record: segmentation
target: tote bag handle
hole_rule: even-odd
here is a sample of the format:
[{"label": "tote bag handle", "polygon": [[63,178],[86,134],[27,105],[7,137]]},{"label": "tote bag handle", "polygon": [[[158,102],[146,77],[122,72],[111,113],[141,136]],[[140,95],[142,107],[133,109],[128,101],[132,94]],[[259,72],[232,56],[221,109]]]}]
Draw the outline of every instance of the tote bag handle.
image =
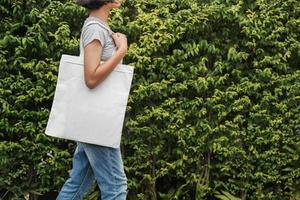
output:
[{"label": "tote bag handle", "polygon": [[[88,21],[84,28],[88,26],[89,25],[93,24],[97,24],[101,26],[103,28],[108,31],[110,37],[112,37],[113,32],[114,33],[111,29],[100,22],[95,20],[93,20],[89,22]],[[83,45],[82,41],[80,41],[80,57],[83,58],[84,52]],[[115,49],[112,53],[112,56],[115,52]],[[83,30],[81,33],[81,39],[82,37]],[[122,59],[120,63],[122,63],[123,60]]]}]

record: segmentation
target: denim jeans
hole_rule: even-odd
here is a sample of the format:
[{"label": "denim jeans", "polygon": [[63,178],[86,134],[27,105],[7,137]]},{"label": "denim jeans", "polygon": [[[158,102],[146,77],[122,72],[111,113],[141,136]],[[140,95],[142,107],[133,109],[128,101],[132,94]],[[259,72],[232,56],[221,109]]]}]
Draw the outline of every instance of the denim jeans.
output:
[{"label": "denim jeans", "polygon": [[101,191],[101,200],[125,200],[127,193],[127,179],[124,171],[121,153],[119,148],[113,148],[90,144],[85,143],[77,142],[77,146],[73,158],[73,167],[70,174],[70,178],[66,181],[61,190],[56,200],[77,200],[82,199],[84,195],[87,191],[92,185],[95,179]]}]

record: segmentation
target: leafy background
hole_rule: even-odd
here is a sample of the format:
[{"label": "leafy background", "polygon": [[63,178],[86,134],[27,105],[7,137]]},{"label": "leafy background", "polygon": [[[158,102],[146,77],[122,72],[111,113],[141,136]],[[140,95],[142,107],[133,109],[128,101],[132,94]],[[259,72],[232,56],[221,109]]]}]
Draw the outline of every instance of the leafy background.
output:
[{"label": "leafy background", "polygon": [[[130,47],[124,62],[135,66],[135,73],[128,106],[121,147],[129,186],[128,199],[178,199],[182,200],[197,199],[279,199],[300,199],[300,140],[300,5],[298,0],[170,0],[126,0],[121,9],[112,12],[110,23],[112,29],[126,34]],[[68,176],[75,147],[74,142],[48,137],[44,133],[54,94],[60,56],[64,53],[78,55],[80,30],[87,13],[71,0],[25,0],[0,0],[0,87],[0,199],[55,199],[57,193]],[[99,189],[95,186],[84,199],[98,199]]]}]

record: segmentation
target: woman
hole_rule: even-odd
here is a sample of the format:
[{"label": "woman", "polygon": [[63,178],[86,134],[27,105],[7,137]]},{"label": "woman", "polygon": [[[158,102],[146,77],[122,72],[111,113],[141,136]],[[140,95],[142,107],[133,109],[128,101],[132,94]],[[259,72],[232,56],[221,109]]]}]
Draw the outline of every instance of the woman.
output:
[{"label": "woman", "polygon": [[[89,9],[89,16],[86,20],[82,28],[82,32],[80,40],[81,53],[84,59],[84,75],[85,83],[88,88],[93,89],[105,79],[122,60],[127,52],[127,39],[125,35],[120,33],[113,33],[110,29],[107,22],[110,11],[115,8],[119,8],[121,4],[120,0],[77,0],[77,4],[81,5]],[[82,199],[87,190],[91,187],[95,179],[101,191],[101,200],[125,200],[127,192],[127,180],[123,166],[120,149],[78,142],[73,159],[73,167],[69,178],[63,186],[56,200],[69,200]]]}]

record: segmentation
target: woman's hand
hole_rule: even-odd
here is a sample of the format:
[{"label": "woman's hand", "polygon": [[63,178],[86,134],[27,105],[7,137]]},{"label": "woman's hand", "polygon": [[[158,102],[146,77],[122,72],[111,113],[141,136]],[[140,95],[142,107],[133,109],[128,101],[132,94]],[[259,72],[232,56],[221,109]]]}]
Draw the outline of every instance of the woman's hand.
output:
[{"label": "woman's hand", "polygon": [[120,49],[124,54],[124,56],[127,52],[128,48],[127,43],[127,39],[126,35],[125,35],[121,33],[117,32],[118,33],[113,33],[112,36],[113,39],[119,51]]}]

